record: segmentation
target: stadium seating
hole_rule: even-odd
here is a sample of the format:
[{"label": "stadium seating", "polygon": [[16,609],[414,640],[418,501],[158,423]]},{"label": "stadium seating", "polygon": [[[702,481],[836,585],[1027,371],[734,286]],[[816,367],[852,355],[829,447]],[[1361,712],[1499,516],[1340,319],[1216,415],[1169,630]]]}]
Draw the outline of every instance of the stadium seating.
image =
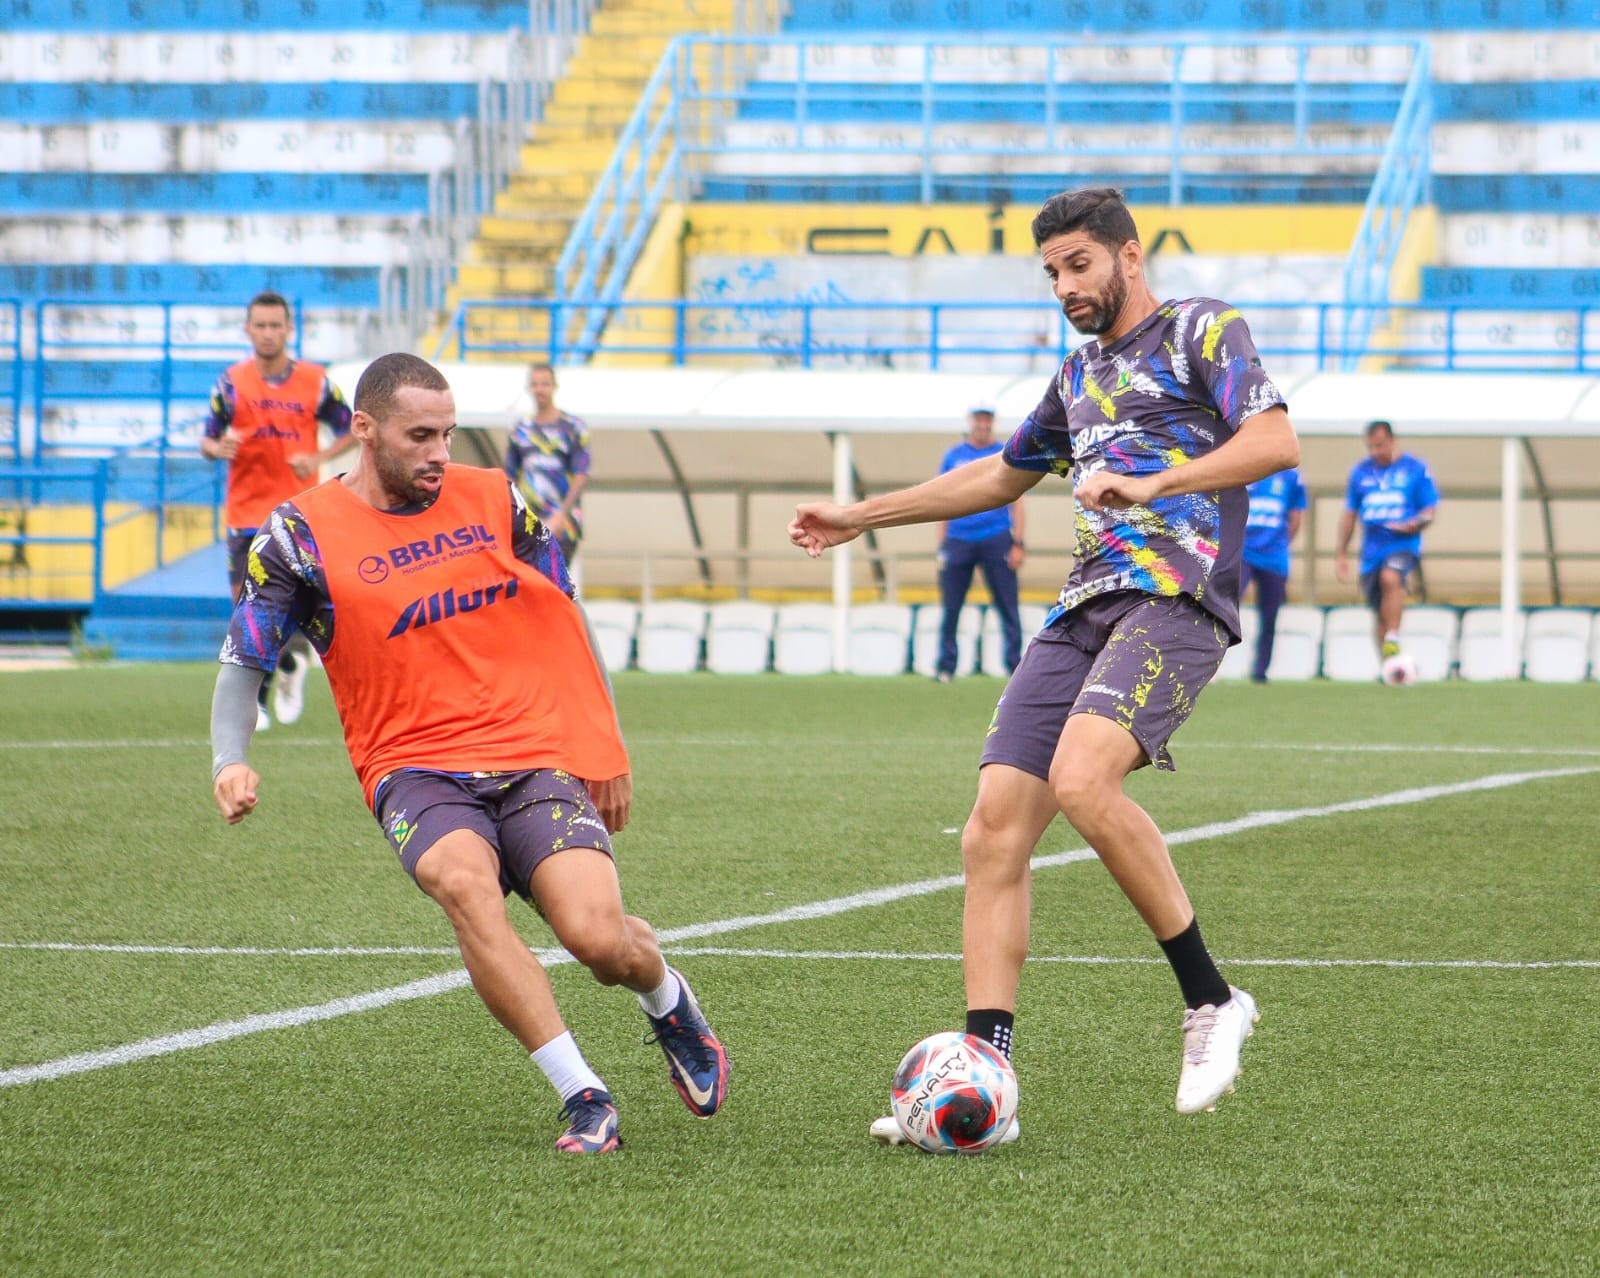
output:
[{"label": "stadium seating", "polygon": [[1590,651],[1595,630],[1594,614],[1586,609],[1551,608],[1535,610],[1528,615],[1524,641],[1524,671],[1526,679],[1539,682],[1580,682],[1587,676],[1591,661]]},{"label": "stadium seating", "polygon": [[632,666],[635,636],[639,619],[639,606],[633,602],[613,600],[586,601],[583,605],[607,670],[613,672],[625,670]]},{"label": "stadium seating", "polygon": [[[980,638],[980,668],[983,673],[1000,678],[1008,677],[1009,673],[1005,666],[1003,641],[998,613],[992,606],[985,609]],[[1022,648],[1024,652],[1042,627],[1050,609],[1046,606],[1032,603],[1019,603],[1019,616],[1022,635]]]},{"label": "stadium seating", "polygon": [[1248,604],[1240,606],[1240,621],[1242,641],[1228,649],[1214,679],[1222,681],[1236,681],[1248,678],[1253,665],[1255,644],[1259,628],[1259,611],[1254,605]]},{"label": "stadium seating", "polygon": [[852,606],[849,616],[847,670],[855,675],[895,675],[905,673],[909,664],[909,649],[912,627],[912,609],[907,605],[884,603]]},{"label": "stadium seating", "polygon": [[[1473,607],[1463,610],[1458,645],[1458,673],[1463,680],[1489,681],[1518,677],[1520,673],[1520,658],[1514,664],[1515,668],[1508,670],[1505,655],[1503,617],[1499,607]],[[1526,623],[1526,615],[1519,612],[1516,621],[1517,630],[1514,649],[1520,655]]]},{"label": "stadium seating", "polygon": [[1446,680],[1454,670],[1459,629],[1459,612],[1454,608],[1438,605],[1413,605],[1406,608],[1402,616],[1400,639],[1402,650],[1411,656],[1416,663],[1418,680],[1424,682]]},{"label": "stadium seating", "polygon": [[684,673],[699,669],[708,614],[707,605],[683,600],[652,600],[642,607],[637,642],[637,666],[641,670],[653,673]]},{"label": "stadium seating", "polygon": [[758,602],[735,601],[713,604],[710,609],[706,641],[706,669],[718,674],[752,674],[766,672],[770,666],[775,613],[773,605]]},{"label": "stadium seating", "polygon": [[1328,608],[1325,618],[1322,655],[1322,674],[1331,680],[1360,682],[1376,680],[1381,672],[1372,611],[1365,606],[1349,605]]},{"label": "stadium seating", "polygon": [[833,671],[833,638],[834,610],[831,604],[792,603],[779,606],[773,642],[773,667],[779,674],[806,675],[827,673]]},{"label": "stadium seating", "polygon": [[[943,611],[941,605],[930,603],[917,606],[913,625],[912,666],[915,673],[932,678],[937,672],[939,642]],[[957,659],[955,675],[964,676],[975,673],[977,669],[979,642],[982,630],[982,606],[967,603],[962,609],[957,622]]]},{"label": "stadium seating", "polygon": [[1267,671],[1269,680],[1284,681],[1308,680],[1317,677],[1322,664],[1322,650],[1326,618],[1323,609],[1305,605],[1285,604],[1280,608],[1274,633],[1273,653]]}]

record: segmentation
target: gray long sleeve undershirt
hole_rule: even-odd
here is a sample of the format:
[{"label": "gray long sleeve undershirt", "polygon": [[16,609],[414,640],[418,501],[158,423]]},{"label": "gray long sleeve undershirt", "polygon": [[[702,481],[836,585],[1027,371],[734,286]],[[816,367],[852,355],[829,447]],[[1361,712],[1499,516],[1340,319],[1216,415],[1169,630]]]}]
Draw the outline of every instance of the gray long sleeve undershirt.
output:
[{"label": "gray long sleeve undershirt", "polygon": [[236,763],[246,763],[249,744],[255,729],[259,691],[266,673],[253,668],[226,663],[220,666],[213,697],[210,734],[213,753],[213,780],[225,766]]}]

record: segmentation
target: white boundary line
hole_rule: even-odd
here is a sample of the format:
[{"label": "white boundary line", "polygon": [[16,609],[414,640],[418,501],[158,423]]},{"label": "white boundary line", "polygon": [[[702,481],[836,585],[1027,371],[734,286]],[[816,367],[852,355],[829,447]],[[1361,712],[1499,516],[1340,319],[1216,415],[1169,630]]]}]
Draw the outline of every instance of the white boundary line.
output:
[{"label": "white boundary line", "polygon": [[[1600,969],[1600,960],[1420,960],[1371,958],[1217,958],[1218,964],[1228,966],[1311,968],[1434,968],[1475,970]],[[703,947],[671,947],[673,957],[717,957],[756,958],[768,960],[959,962],[963,956],[956,952],[929,952],[783,950],[707,946]],[[1105,965],[1165,965],[1165,958],[1146,956],[1028,955],[1028,964]]]},{"label": "white boundary line", "polygon": [[[1346,754],[1427,754],[1471,756],[1600,758],[1600,747],[1414,744],[1410,743],[1371,743],[1357,744],[1188,741],[1183,744],[1183,750],[1214,750]],[[162,739],[61,739],[37,741],[0,741],[0,751],[92,750],[99,749],[210,749],[210,740],[197,737]],[[634,745],[650,746],[738,748],[758,744],[755,738],[639,738],[629,738]],[[281,745],[302,748],[343,746],[343,738],[284,736],[255,738],[251,745]],[[904,745],[903,739],[837,738],[808,738],[814,743],[835,743],[861,746]],[[966,735],[947,738],[919,738],[926,743],[968,746],[975,744],[975,738]]]},{"label": "white boundary line", "polygon": [[[0,1087],[45,1081],[199,1047],[255,1033],[313,1023],[456,990],[471,982],[463,969],[329,1002],[222,1022],[94,1052],[79,1054],[35,1065],[0,1071]],[[1580,767],[1529,772],[1498,774],[1466,782],[1408,789],[1358,800],[1285,811],[1265,811],[1168,834],[1167,843],[1175,845],[1329,815],[1369,811],[1545,780],[1595,774],[1600,767]],[[956,875],[905,883],[791,907],[765,914],[741,916],[662,930],[657,935],[664,945],[771,925],[821,918],[943,891],[960,885],[963,877]],[[1033,858],[1036,870],[1090,859],[1094,854],[1085,847]],[[536,951],[546,965],[572,961],[563,951]]]}]

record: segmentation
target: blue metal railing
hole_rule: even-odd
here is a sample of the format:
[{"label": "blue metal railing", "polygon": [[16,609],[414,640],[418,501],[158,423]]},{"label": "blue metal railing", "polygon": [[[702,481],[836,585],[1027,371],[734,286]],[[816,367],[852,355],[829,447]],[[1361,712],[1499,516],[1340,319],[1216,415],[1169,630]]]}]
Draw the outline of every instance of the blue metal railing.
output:
[{"label": "blue metal railing", "polygon": [[1344,301],[1350,305],[1345,320],[1353,326],[1344,333],[1344,347],[1351,353],[1347,367],[1353,367],[1382,305],[1389,300],[1392,270],[1413,209],[1430,198],[1430,138],[1432,118],[1432,95],[1429,80],[1429,52],[1426,45],[1418,45],[1412,74],[1400,104],[1387,148],[1364,207],[1362,219],[1347,262],[1344,278]]},{"label": "blue metal railing", "polygon": [[[1025,44],[875,34],[854,38],[842,53],[836,40],[712,36],[676,37],[663,54],[555,265],[551,297],[583,306],[562,311],[572,328],[561,341],[579,359],[591,355],[662,205],[749,161],[759,177],[773,152],[781,152],[792,173],[899,175],[929,203],[947,186],[1070,185],[1103,168],[1103,180],[1160,178],[1173,205],[1205,192],[1258,183],[1268,188],[1366,185],[1397,150],[1391,124],[1401,118],[1408,140],[1427,130],[1427,49],[1419,40],[1191,37],[1161,40],[1045,40]],[[1312,126],[1329,120],[1386,131],[1383,142],[1364,139],[1359,127],[1340,145],[1317,145]],[[1224,134],[1197,141],[1193,132],[1240,121],[1265,122],[1269,132],[1230,141]],[[1328,80],[1340,55],[1351,57],[1350,80]],[[1121,126],[1121,115],[1142,121],[1149,136]],[[894,122],[863,137],[875,114]],[[1105,120],[1120,122],[1107,141]]]},{"label": "blue metal railing", "polygon": [[0,361],[4,361],[7,372],[0,382],[0,453],[9,454],[12,462],[21,462],[23,453],[22,401],[24,357],[22,302],[17,299],[0,299]]},{"label": "blue metal railing", "polygon": [[[720,301],[678,299],[604,303],[613,320],[613,352],[663,357],[671,364],[755,359],[800,368],[841,365],[939,369],[955,358],[984,357],[996,368],[1026,366],[1043,353],[1059,360],[1082,340],[1059,313],[1040,303],[1012,301],[861,302],[828,300]],[[1341,369],[1357,358],[1377,357],[1391,367],[1416,369],[1591,372],[1600,367],[1600,306],[1518,308],[1457,305],[1239,302],[1263,357],[1320,369]],[[597,299],[550,300],[529,298],[462,303],[449,334],[463,358],[545,359],[554,364],[575,362],[586,352],[563,339],[570,318],[601,305]],[[483,340],[472,322],[477,315],[491,321],[498,311],[547,315],[548,341],[537,343]],[[1381,342],[1370,334],[1391,328]]]},{"label": "blue metal railing", "polygon": [[[190,307],[174,302],[129,302],[123,299],[71,300],[44,298],[30,304],[33,351],[29,361],[26,403],[32,414],[33,438],[28,448],[19,440],[16,459],[41,458],[64,448],[137,446],[158,433],[163,438],[175,433],[174,407],[189,401],[198,416],[218,375],[243,355],[233,332],[205,333],[193,318],[179,314]],[[89,430],[59,442],[51,437],[53,415],[63,406],[94,405],[153,404],[160,420],[136,419],[117,431]],[[292,299],[294,355],[299,358],[302,326],[300,301]]]},{"label": "blue metal railing", "polygon": [[[108,588],[105,569],[107,537],[122,525],[153,516],[155,526],[152,571],[166,566],[175,557],[168,554],[167,526],[176,509],[208,511],[211,540],[219,540],[223,534],[221,510],[225,469],[199,461],[189,445],[160,435],[102,457],[53,463],[47,460],[26,464],[0,464],[0,563],[21,567],[29,549],[64,546],[84,547],[88,552],[86,568],[66,567],[41,576],[52,582],[67,578],[73,586],[30,596],[0,597],[0,607],[85,606],[97,603]],[[89,532],[45,535],[26,531],[27,515],[36,510],[77,506],[91,511]],[[126,504],[129,508],[116,514],[111,507]]]}]

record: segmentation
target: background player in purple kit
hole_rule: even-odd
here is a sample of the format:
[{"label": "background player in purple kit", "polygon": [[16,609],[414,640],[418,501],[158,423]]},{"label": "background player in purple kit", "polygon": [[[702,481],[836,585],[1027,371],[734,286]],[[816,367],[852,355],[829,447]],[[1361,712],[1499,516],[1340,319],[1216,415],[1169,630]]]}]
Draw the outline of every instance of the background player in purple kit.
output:
[{"label": "background player in purple kit", "polygon": [[1290,544],[1299,531],[1307,503],[1306,488],[1297,469],[1291,468],[1256,481],[1248,487],[1249,503],[1240,580],[1241,597],[1252,584],[1255,588],[1259,622],[1251,679],[1265,683],[1272,656],[1278,612],[1286,597],[1290,565]]},{"label": "background player in purple kit", "polygon": [[1411,576],[1420,569],[1421,533],[1434,519],[1440,495],[1425,462],[1411,455],[1398,453],[1391,424],[1380,420],[1369,423],[1364,432],[1368,456],[1352,468],[1337,536],[1336,574],[1341,582],[1349,579],[1348,546],[1358,520],[1361,526],[1360,583],[1363,595],[1375,615],[1375,635],[1383,660],[1400,653],[1400,628]]},{"label": "background player in purple kit", "polygon": [[[1076,561],[1060,599],[1007,685],[986,738],[974,807],[963,832],[966,1030],[1010,1052],[1018,981],[1028,950],[1031,853],[1059,811],[1087,840],[1152,931],[1175,972],[1185,1004],[1183,1060],[1175,1107],[1184,1114],[1212,1108],[1238,1077],[1240,1051],[1257,1017],[1254,999],[1225,981],[1205,946],[1191,905],[1157,825],[1123,790],[1126,776],[1146,764],[1171,769],[1167,743],[1239,635],[1238,592],[1249,483],[1299,462],[1299,447],[1282,396],[1260,365],[1247,325],[1237,310],[1210,298],[1160,302],[1147,287],[1137,227],[1117,190],[1092,188],[1051,197],[1033,221],[1033,234],[1056,298],[1076,329],[1093,337],[1073,353],[1002,451],[916,486],[849,505],[802,504],[789,528],[791,542],[815,556],[870,529],[947,519],[1010,504],[1050,473],[1072,479],[1075,498]],[[872,1124],[874,1138],[898,1142],[893,1118]]]}]

